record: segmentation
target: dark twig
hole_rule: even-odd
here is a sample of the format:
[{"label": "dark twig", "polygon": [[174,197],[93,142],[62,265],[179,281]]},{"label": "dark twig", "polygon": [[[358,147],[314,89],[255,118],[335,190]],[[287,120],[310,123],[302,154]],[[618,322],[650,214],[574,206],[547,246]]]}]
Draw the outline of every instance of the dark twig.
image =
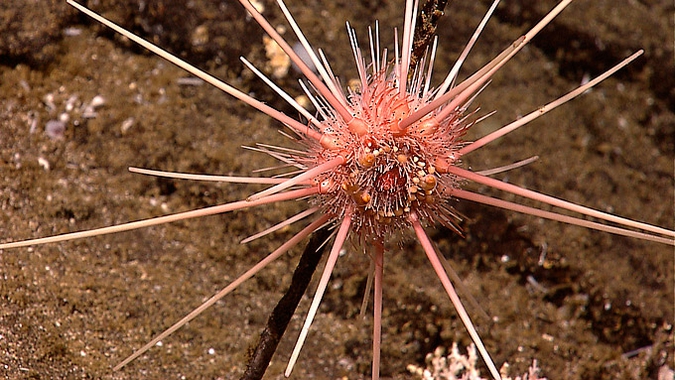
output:
[{"label": "dark twig", "polygon": [[425,53],[433,38],[434,37],[439,19],[444,15],[444,10],[449,0],[427,0],[417,18],[410,65],[411,70],[408,72],[413,73],[419,61]]},{"label": "dark twig", "polygon": [[246,370],[240,380],[260,380],[264,374],[283,334],[302,297],[306,290],[319,262],[325,247],[325,242],[330,236],[330,228],[324,227],[313,234],[305,249],[295,270],[288,290],[278,303],[270,315],[265,328],[261,334],[258,344],[251,357]]}]

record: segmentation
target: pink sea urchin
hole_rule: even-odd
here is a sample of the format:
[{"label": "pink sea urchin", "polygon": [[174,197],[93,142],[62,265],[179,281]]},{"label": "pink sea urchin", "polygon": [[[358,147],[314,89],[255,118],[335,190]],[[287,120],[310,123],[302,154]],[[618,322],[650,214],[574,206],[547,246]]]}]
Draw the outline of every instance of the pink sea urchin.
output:
[{"label": "pink sea urchin", "polygon": [[[310,208],[303,216],[316,215],[314,220],[299,233],[209,301],[120,364],[118,368],[137,356],[243,282],[324,224],[331,223],[337,226],[336,237],[311,307],[286,373],[290,374],[317,310],[342,246],[349,236],[358,236],[363,243],[373,246],[374,274],[374,291],[373,378],[379,377],[380,325],[381,320],[384,241],[392,234],[403,229],[413,229],[493,376],[499,379],[499,374],[462,306],[442,265],[442,261],[425,233],[423,226],[439,222],[454,229],[455,216],[449,202],[453,198],[467,199],[556,220],[673,245],[673,231],[628,220],[523,189],[461,168],[461,157],[532,120],[589,89],[638,56],[634,54],[606,73],[553,102],[475,142],[462,142],[463,133],[478,120],[470,109],[471,101],[487,84],[491,77],[570,2],[564,0],[531,30],[466,80],[456,84],[459,68],[497,3],[495,2],[455,67],[437,89],[430,88],[434,49],[420,65],[411,68],[410,62],[417,1],[407,0],[400,48],[394,48],[393,61],[380,48],[376,30],[370,41],[370,64],[366,63],[352,30],[348,28],[359,75],[359,84],[346,94],[324,58],[316,56],[281,1],[280,6],[320,72],[317,76],[297,56],[281,36],[248,1],[242,0],[242,4],[303,72],[311,88],[306,91],[318,111],[318,116],[312,115],[289,98],[289,102],[308,120],[307,124],[296,120],[170,55],[73,3],[79,9],[156,53],[283,123],[296,133],[303,149],[293,151],[274,147],[259,148],[298,170],[291,179],[236,177],[200,178],[232,182],[269,184],[273,186],[244,200],[223,205],[105,228],[53,237],[0,245],[0,249],[65,240],[121,231],[199,216],[225,212],[291,199],[309,198]],[[612,226],[520,205],[463,190],[461,181],[471,181],[622,226]],[[136,169],[139,173],[181,176]],[[269,82],[274,90],[285,96],[284,92]],[[279,225],[288,225],[293,219]]]}]

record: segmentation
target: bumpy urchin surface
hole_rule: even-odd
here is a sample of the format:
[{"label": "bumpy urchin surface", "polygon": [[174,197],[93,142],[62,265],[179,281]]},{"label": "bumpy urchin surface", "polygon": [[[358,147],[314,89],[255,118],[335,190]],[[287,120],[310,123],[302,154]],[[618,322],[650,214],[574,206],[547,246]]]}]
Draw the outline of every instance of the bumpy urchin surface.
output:
[{"label": "bumpy urchin surface", "polygon": [[[353,228],[357,235],[365,236],[367,240],[382,240],[403,230],[410,229],[409,214],[414,212],[421,216],[428,225],[437,221],[451,227],[457,220],[452,214],[450,203],[451,189],[458,187],[458,179],[453,175],[447,173],[448,166],[459,164],[458,150],[462,145],[461,137],[470,124],[461,112],[453,113],[439,122],[433,121],[434,112],[402,131],[397,128],[398,120],[431,102],[431,95],[422,97],[399,93],[400,78],[388,67],[371,76],[365,86],[355,89],[349,96],[349,106],[356,117],[363,122],[358,128],[351,128],[334,116],[322,123],[323,131],[336,149],[328,150],[317,144],[309,144],[307,155],[294,158],[308,167],[313,167],[342,156],[346,162],[314,179],[323,188],[319,199],[315,201],[328,213],[336,216],[338,220],[344,217],[345,209],[354,208]],[[421,94],[422,89],[417,86],[412,92]]]}]

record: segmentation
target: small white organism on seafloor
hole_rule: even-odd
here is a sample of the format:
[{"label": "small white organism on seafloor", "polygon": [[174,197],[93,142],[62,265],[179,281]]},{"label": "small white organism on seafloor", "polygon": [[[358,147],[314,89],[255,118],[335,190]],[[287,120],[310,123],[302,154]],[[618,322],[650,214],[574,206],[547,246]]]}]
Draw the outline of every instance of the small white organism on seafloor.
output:
[{"label": "small white organism on seafloor", "polygon": [[[477,355],[475,345],[471,344],[467,349],[467,355],[461,354],[456,343],[453,343],[449,353],[445,356],[445,350],[441,347],[436,348],[433,353],[426,354],[426,369],[412,364],[408,366],[408,371],[422,380],[487,380],[480,376],[480,372],[477,366]],[[540,370],[535,359],[526,374],[512,378],[509,374],[509,366],[506,362],[501,368],[500,373],[502,380],[548,380],[544,377],[540,377]]]}]

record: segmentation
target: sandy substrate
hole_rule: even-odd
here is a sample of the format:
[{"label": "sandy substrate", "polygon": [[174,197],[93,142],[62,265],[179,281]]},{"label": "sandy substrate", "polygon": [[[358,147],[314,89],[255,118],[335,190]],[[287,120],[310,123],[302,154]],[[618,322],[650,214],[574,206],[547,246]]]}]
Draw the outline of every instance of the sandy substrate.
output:
[{"label": "sandy substrate", "polygon": [[[12,0],[0,5],[0,88],[0,240],[12,241],[98,227],[241,199],[257,189],[253,187],[162,180],[127,173],[129,165],[187,172],[247,175],[256,169],[276,165],[269,157],[239,148],[260,143],[293,146],[279,131],[279,124],[208,86],[180,82],[187,74],[78,14],[63,2]],[[0,251],[0,377],[11,379],[135,378],[170,379],[238,379],[270,310],[285,291],[300,250],[281,259],[232,294],[123,370],[113,373],[111,367],[215,293],[297,231],[295,227],[243,246],[238,241],[303,209],[302,201],[113,235],[37,247]],[[673,229],[675,107],[672,2],[591,1],[574,3],[504,69],[477,101],[482,113],[497,109],[498,113],[474,128],[470,139],[484,134],[575,88],[584,77],[596,75],[642,47],[645,56],[589,93],[511,135],[466,157],[466,166],[476,170],[499,166],[539,154],[536,164],[498,176],[519,185],[620,215]],[[673,362],[674,262],[672,247],[587,230],[462,202],[464,239],[443,228],[428,230],[493,322],[470,311],[496,363],[510,362],[514,373],[523,371],[535,357],[548,379],[656,379],[659,369]],[[241,54],[263,69],[266,63],[261,31],[234,2],[180,2],[103,1],[93,2],[96,10],[291,115],[296,114],[237,61]],[[383,378],[408,379],[407,364],[421,364],[434,347],[471,342],[421,250],[408,233],[401,244],[393,243],[385,259]],[[371,320],[358,317],[369,261],[359,248],[350,244],[338,265],[293,377],[297,379],[369,378]],[[383,44],[390,44],[393,26],[401,27],[403,1],[366,0],[359,2],[288,2],[308,38],[326,51],[335,72],[347,80],[355,75],[343,23],[349,19],[365,45],[368,25],[379,18]],[[467,76],[522,34],[555,4],[551,1],[504,2],[490,23],[460,75]],[[437,81],[449,69],[488,5],[451,3],[441,25]],[[268,372],[267,379],[280,379],[310,301],[306,296]],[[292,71],[278,82],[293,95],[301,94]],[[69,117],[62,133],[44,127],[64,113]],[[281,13],[268,3],[264,13],[281,26]],[[106,100],[103,106],[83,112],[97,95]],[[473,189],[496,194],[476,185]]]}]

